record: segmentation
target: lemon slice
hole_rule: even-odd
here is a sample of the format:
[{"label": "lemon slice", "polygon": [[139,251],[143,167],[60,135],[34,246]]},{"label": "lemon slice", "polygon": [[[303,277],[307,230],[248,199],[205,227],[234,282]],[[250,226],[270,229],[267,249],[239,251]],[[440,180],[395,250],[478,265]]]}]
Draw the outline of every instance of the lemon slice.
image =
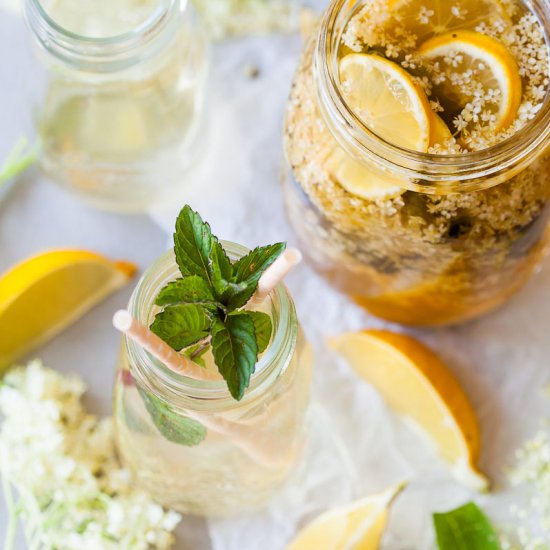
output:
[{"label": "lemon slice", "polygon": [[398,0],[390,1],[392,7],[393,19],[400,23],[409,32],[417,37],[419,43],[431,37],[453,31],[470,28],[474,28],[482,22],[490,26],[495,22],[500,21],[509,24],[510,20],[502,4],[497,0]]},{"label": "lemon slice", "polygon": [[466,485],[477,490],[487,490],[489,481],[476,468],[480,447],[480,438],[478,422],[474,410],[459,383],[441,360],[429,349],[419,342],[407,336],[386,331],[369,330],[357,333],[348,333],[330,341],[330,346],[347,359],[354,370],[380,393],[392,409],[410,419],[434,441],[442,458],[450,464],[456,478]]},{"label": "lemon slice", "polygon": [[79,250],[60,250],[47,252],[31,258],[19,264],[0,277],[0,368],[5,368],[35,347],[56,335],[108,295],[126,284],[137,270],[133,264],[122,262],[112,262],[97,254]]},{"label": "lemon slice", "polygon": [[437,145],[444,146],[453,136],[448,126],[437,113],[431,111],[430,116],[430,125],[431,129],[430,140],[430,147]]},{"label": "lemon slice", "polygon": [[349,106],[368,128],[384,140],[394,145],[416,151],[427,152],[430,140],[430,104],[424,91],[417,83],[401,66],[378,55],[372,54],[349,54],[340,59],[339,70],[343,95]]},{"label": "lemon slice", "polygon": [[304,528],[289,545],[286,550],[376,550],[379,545],[388,521],[390,507],[398,495],[404,488],[406,484],[401,484],[385,492],[359,500],[345,507],[324,513]]},{"label": "lemon slice", "polygon": [[[517,115],[522,96],[522,84],[518,66],[515,59],[505,46],[494,38],[472,31],[457,31],[430,39],[420,46],[419,51],[421,55],[438,63],[445,77],[445,81],[442,86],[444,99],[454,101],[463,109],[469,104],[473,108],[462,111],[469,128],[482,127],[490,127],[497,132],[511,124]],[[490,94],[494,99],[486,100],[476,97],[481,93],[486,99]],[[492,120],[484,120],[483,114],[492,115]],[[475,112],[476,104],[481,101],[479,112]]]},{"label": "lemon slice", "polygon": [[351,158],[341,148],[335,148],[325,162],[325,168],[338,183],[348,192],[367,200],[386,199],[396,198],[405,192],[408,180],[398,178],[390,174],[385,175]]}]

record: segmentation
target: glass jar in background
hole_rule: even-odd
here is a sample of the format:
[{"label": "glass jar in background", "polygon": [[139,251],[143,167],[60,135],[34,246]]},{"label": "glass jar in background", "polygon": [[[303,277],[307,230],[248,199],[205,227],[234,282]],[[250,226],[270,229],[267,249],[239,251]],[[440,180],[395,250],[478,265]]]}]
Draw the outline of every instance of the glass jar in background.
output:
[{"label": "glass jar in background", "polygon": [[[219,376],[207,381],[198,381],[174,373],[125,336],[115,385],[114,412],[119,453],[123,462],[135,476],[138,483],[161,504],[185,513],[199,515],[222,516],[234,514],[262,505],[285,479],[300,457],[305,439],[305,425],[311,377],[311,361],[310,350],[303,338],[293,302],[284,285],[280,284],[271,294],[264,311],[271,315],[274,329],[271,343],[259,359],[249,387],[241,401],[237,402],[230,395],[225,381]],[[129,309],[133,316],[147,326],[151,323],[156,312],[154,301],[160,289],[180,275],[172,252],[168,252],[150,267],[139,283],[130,300]],[[231,260],[238,259],[249,251],[233,243],[222,243]]]},{"label": "glass jar in background", "polygon": [[[346,103],[341,90],[338,63],[342,34],[352,14],[361,5],[369,4],[369,0],[358,2],[336,0],[331,3],[316,34],[306,47],[296,74],[287,109],[285,128],[285,152],[291,170],[284,187],[288,214],[305,254],[320,273],[373,314],[392,321],[413,325],[436,325],[458,323],[482,314],[503,303],[527,281],[539,263],[547,247],[550,192],[550,157],[548,146],[550,127],[550,101],[547,93],[536,116],[511,138],[483,150],[461,154],[428,154],[397,147],[382,139],[361,122]],[[373,178],[400,182],[392,198],[366,198],[345,189],[329,166],[328,158],[344,158],[355,166],[367,167]],[[536,0],[530,4],[547,32],[550,28],[550,1]]]},{"label": "glass jar in background", "polygon": [[117,211],[137,212],[167,200],[185,184],[185,176],[198,154],[207,60],[205,38],[195,20],[191,5],[185,0],[120,0],[114,3],[107,0],[26,0],[26,14],[31,29],[40,47],[41,58],[48,71],[47,88],[35,118],[41,146],[41,166],[48,176],[96,206]]}]

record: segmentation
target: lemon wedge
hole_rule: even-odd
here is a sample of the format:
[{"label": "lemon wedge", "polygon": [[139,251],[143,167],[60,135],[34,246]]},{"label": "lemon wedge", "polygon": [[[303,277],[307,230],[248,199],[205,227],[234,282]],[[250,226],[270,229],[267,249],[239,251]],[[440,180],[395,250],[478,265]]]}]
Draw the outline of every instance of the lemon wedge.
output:
[{"label": "lemon wedge", "polygon": [[430,142],[430,114],[431,108],[425,92],[417,83],[401,66],[378,55],[353,53],[346,55],[340,60],[339,69],[342,90],[345,99],[351,109],[366,126],[379,137],[394,145],[415,151],[426,152]]},{"label": "lemon wedge", "polygon": [[508,24],[510,20],[502,4],[497,0],[395,0],[390,3],[392,12],[396,21],[402,23],[402,27],[418,38],[419,43],[433,36],[462,29],[474,28],[481,23],[489,25],[499,20]]},{"label": "lemon wedge", "polygon": [[357,501],[347,506],[324,513],[304,528],[288,546],[285,550],[376,550],[379,546],[382,537],[387,524],[391,505],[404,488],[406,484],[401,484],[380,494],[371,496]]},{"label": "lemon wedge", "polygon": [[[438,63],[445,77],[442,87],[445,99],[455,101],[462,110],[469,104],[471,108],[464,118],[469,127],[483,126],[492,128],[497,132],[511,124],[517,115],[522,96],[522,83],[517,62],[513,56],[503,44],[493,38],[477,32],[469,31],[457,31],[435,37],[423,43],[419,49],[419,54]],[[483,104],[479,108],[475,105],[482,100]],[[479,100],[480,91],[484,97]]]},{"label": "lemon wedge", "polygon": [[60,250],[43,253],[22,262],[0,277],[0,369],[5,368],[32,349],[56,335],[107,296],[127,283],[136,271],[136,267],[132,264],[124,262],[113,262],[95,253],[78,250]]},{"label": "lemon wedge", "polygon": [[476,467],[480,448],[480,434],[476,415],[467,397],[459,383],[443,362],[428,348],[414,339],[404,335],[386,331],[368,330],[362,332],[345,334],[330,341],[331,347],[344,357],[356,372],[376,389],[394,411],[409,418],[433,440],[442,458],[451,465],[453,473],[458,480],[471,488],[482,491],[488,489],[488,481]]}]

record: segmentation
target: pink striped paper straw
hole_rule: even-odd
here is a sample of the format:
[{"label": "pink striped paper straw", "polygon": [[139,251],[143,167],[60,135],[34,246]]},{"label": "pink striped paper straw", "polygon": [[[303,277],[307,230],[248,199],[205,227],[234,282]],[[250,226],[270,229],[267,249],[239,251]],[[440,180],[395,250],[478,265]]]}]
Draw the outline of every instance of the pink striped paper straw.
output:
[{"label": "pink striped paper straw", "polygon": [[195,379],[202,380],[207,378],[205,370],[185,356],[180,354],[173,349],[159,337],[136,319],[126,310],[118,310],[113,317],[113,323],[114,327],[141,346],[170,369],[175,372]]},{"label": "pink striped paper straw", "polygon": [[257,290],[249,302],[249,305],[257,305],[263,302],[274,288],[281,282],[292,269],[302,261],[303,257],[301,252],[295,248],[289,248],[282,253],[277,259],[263,274],[259,281]]}]

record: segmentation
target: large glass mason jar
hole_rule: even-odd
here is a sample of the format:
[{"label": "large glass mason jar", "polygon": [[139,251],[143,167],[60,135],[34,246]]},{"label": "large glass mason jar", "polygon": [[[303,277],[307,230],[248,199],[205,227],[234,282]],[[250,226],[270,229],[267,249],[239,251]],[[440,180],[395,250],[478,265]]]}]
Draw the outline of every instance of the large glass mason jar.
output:
[{"label": "large glass mason jar", "polygon": [[35,115],[41,149],[41,166],[48,176],[96,206],[119,211],[141,211],[155,203],[166,201],[185,181],[185,175],[197,157],[207,61],[204,36],[197,24],[188,0],[124,0],[114,5],[107,0],[81,2],[74,0],[26,0],[26,13],[31,30],[39,45],[40,57],[47,70],[47,89]]},{"label": "large glass mason jar", "polygon": [[[526,282],[540,261],[547,246],[550,190],[550,157],[548,146],[550,115],[547,32],[550,28],[550,1],[534,0],[525,5],[509,0],[463,0],[452,2],[401,0],[333,0],[318,29],[306,47],[298,67],[288,105],[285,124],[285,152],[291,171],[284,184],[288,215],[309,261],[332,283],[372,313],[392,321],[414,325],[437,325],[461,322],[482,314],[503,303]],[[406,48],[418,42],[420,24],[434,22],[457,30],[466,25],[468,13],[456,6],[468,4],[469,10],[482,9],[492,4],[505,18],[516,12],[509,36],[495,21],[474,21],[471,29],[461,35],[454,32],[440,42],[455,40],[457,36],[476,37],[483,45],[482,33],[502,34],[519,57],[538,40],[538,51],[535,46],[519,68],[525,92],[539,95],[537,103],[524,100],[518,110],[516,132],[486,148],[456,152],[418,151],[391,143],[379,136],[350,106],[341,79],[341,52],[379,55],[380,63],[402,63],[396,71],[418,69],[414,76],[416,83],[429,84],[413,55],[405,56]],[[364,36],[375,31],[376,20],[382,21],[402,39],[367,47]],[[415,33],[405,34],[405,28],[392,21],[391,6],[417,10],[404,25],[415,24]],[[441,61],[460,68],[465,57],[452,52]],[[349,25],[350,17],[363,8],[358,24],[372,22],[359,29]],[[406,125],[390,113],[388,118],[398,131],[407,132]],[[349,33],[359,32],[358,45],[349,41]],[[472,71],[482,71],[487,67],[480,62]],[[379,192],[385,185],[387,194]]]},{"label": "large glass mason jar", "polygon": [[[244,398],[238,402],[231,397],[225,381],[218,377],[199,381],[174,373],[125,336],[115,385],[114,408],[118,448],[121,459],[142,486],[161,504],[189,514],[223,516],[238,513],[263,504],[288,475],[301,456],[305,440],[306,415],[310,389],[311,365],[310,350],[303,338],[293,302],[284,285],[280,284],[269,297],[263,311],[271,315],[274,329],[271,343],[259,360]],[[130,300],[129,309],[133,316],[147,326],[151,323],[156,312],[154,301],[160,289],[168,282],[181,276],[171,250],[153,264],[140,281]],[[222,243],[232,261],[249,252],[245,248],[231,243]]]}]

